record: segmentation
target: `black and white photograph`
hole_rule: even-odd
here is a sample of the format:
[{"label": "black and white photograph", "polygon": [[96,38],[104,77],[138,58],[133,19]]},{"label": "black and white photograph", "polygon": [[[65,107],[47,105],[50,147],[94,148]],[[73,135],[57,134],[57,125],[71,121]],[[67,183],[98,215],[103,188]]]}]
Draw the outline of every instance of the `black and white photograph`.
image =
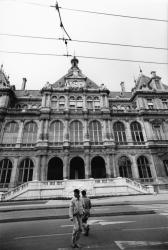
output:
[{"label": "black and white photograph", "polygon": [[168,0],[8,0],[0,0],[0,250],[70,250],[74,249],[109,250],[168,250]]}]

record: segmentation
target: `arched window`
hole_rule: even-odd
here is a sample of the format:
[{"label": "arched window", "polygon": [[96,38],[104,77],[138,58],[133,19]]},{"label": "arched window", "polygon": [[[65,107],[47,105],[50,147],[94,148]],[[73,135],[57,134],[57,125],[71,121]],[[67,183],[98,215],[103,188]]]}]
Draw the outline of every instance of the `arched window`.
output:
[{"label": "arched window", "polygon": [[8,146],[15,146],[17,139],[19,128],[18,123],[14,122],[9,122],[11,123],[6,124],[4,131],[2,142],[3,145]]},{"label": "arched window", "polygon": [[132,137],[134,144],[144,144],[144,140],[142,131],[141,126],[138,122],[132,122],[130,126],[131,130]]},{"label": "arched window", "polygon": [[164,160],[163,162],[165,170],[166,176],[168,176],[168,160]]},{"label": "arched window", "polygon": [[16,104],[16,106],[14,106],[18,109],[21,109],[21,105],[20,104]]},{"label": "arched window", "polygon": [[145,156],[140,156],[137,160],[138,169],[139,173],[139,177],[142,178],[152,178],[151,172],[148,160],[147,159]]},{"label": "arched window", "polygon": [[49,143],[53,145],[58,145],[63,143],[63,123],[59,121],[54,121],[56,122],[52,122],[50,126],[49,133]]},{"label": "arched window", "polygon": [[100,109],[100,101],[99,97],[94,97],[94,109]]},{"label": "arched window", "polygon": [[93,110],[93,102],[92,97],[87,97],[87,108],[91,110]]},{"label": "arched window", "polygon": [[60,97],[59,98],[59,109],[64,109],[65,107],[65,98],[66,97],[62,96]]},{"label": "arched window", "polygon": [[126,137],[124,124],[121,122],[118,122],[114,123],[113,129],[114,131],[114,136],[116,144],[122,144],[120,145],[127,144],[127,142]]},{"label": "arched window", "polygon": [[74,96],[71,96],[69,99],[69,105],[70,109],[75,109],[76,107],[76,101]]},{"label": "arched window", "polygon": [[57,97],[56,96],[52,96],[51,101],[51,108],[56,109],[57,109],[57,105],[58,101],[57,103]]},{"label": "arched window", "polygon": [[36,123],[32,122],[30,122],[26,124],[24,128],[23,135],[23,141],[22,139],[23,146],[34,146],[35,143],[36,145],[37,137],[37,127]]},{"label": "arched window", "polygon": [[83,101],[82,97],[77,97],[76,103],[77,109],[82,109],[83,107]]},{"label": "arched window", "polygon": [[22,109],[27,109],[28,107],[28,105],[27,104],[23,104],[22,107]]},{"label": "arched window", "polygon": [[132,176],[131,163],[128,157],[124,156],[120,157],[120,158],[118,162],[119,168],[119,172],[121,177],[130,178],[132,178]]},{"label": "arched window", "polygon": [[8,186],[10,182],[11,175],[12,169],[12,164],[10,160],[8,159],[3,159],[5,160],[0,161],[0,188],[3,188],[8,187]]},{"label": "arched window", "polygon": [[70,141],[72,145],[78,145],[83,144],[83,127],[81,122],[77,121],[73,121],[72,123],[71,121],[70,128]]},{"label": "arched window", "polygon": [[92,121],[91,123],[90,121],[89,128],[89,132],[90,140],[91,144],[97,145],[98,144],[102,144],[102,131],[100,122],[96,121]]},{"label": "arched window", "polygon": [[19,184],[30,181],[32,181],[33,175],[33,171],[34,165],[32,160],[28,158],[26,159],[24,159],[21,163],[19,167],[19,175],[18,180]]}]

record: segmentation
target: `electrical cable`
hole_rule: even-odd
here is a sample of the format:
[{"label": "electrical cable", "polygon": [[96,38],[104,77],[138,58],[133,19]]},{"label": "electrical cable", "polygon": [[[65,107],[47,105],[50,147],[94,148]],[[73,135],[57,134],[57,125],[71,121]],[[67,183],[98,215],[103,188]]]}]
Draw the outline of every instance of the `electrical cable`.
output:
[{"label": "electrical cable", "polygon": [[126,18],[137,19],[141,20],[154,21],[164,22],[168,22],[168,20],[162,19],[149,18],[143,17],[132,16],[126,15],[116,14],[112,13],[98,12],[88,10],[74,9],[70,8],[58,7],[64,10],[79,12],[87,13],[92,14],[104,15],[111,16]]},{"label": "electrical cable", "polygon": [[[99,12],[87,10],[77,9],[62,7],[59,6],[59,8],[61,8],[63,10],[78,12],[80,12],[92,14],[104,15],[111,16],[119,17],[123,18],[127,18],[143,20],[152,21],[164,22],[168,22],[168,20],[163,19],[149,18],[145,17],[141,17],[126,15],[117,14],[113,13]],[[31,5],[35,5],[43,7],[54,7],[56,6],[52,6],[43,4],[39,4],[34,2],[29,2],[23,1],[19,3],[25,3]],[[0,2],[3,2],[8,1],[15,2],[13,1],[17,2],[17,0],[0,0]]]},{"label": "electrical cable", "polygon": [[[167,65],[168,65],[168,62],[162,62],[150,61],[134,60],[128,59],[114,58],[100,57],[88,56],[76,55],[77,58],[89,59],[102,60],[114,61],[125,62],[135,62],[152,64]],[[61,54],[48,53],[44,53],[28,52],[12,51],[0,50],[0,53],[5,53],[22,54],[30,55],[45,56],[57,56],[62,57],[60,56],[65,57],[73,57],[73,56],[69,54],[65,54],[59,55]]]},{"label": "electrical cable", "polygon": [[59,40],[75,42],[80,43],[97,44],[101,45],[118,46],[138,48],[147,49],[165,50],[168,50],[168,48],[160,47],[150,46],[134,45],[129,44],[113,43],[105,42],[93,41],[85,40],[71,39],[61,38],[51,37],[35,36],[24,35],[14,34],[0,33],[0,36],[9,36],[14,37],[29,38],[36,39],[53,40]]}]

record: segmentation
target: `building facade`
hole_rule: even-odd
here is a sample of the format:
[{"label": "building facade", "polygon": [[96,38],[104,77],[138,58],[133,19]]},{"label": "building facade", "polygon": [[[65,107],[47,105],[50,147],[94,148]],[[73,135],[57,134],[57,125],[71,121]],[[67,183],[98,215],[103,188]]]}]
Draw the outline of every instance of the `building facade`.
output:
[{"label": "building facade", "polygon": [[124,177],[132,179],[145,184],[162,185],[168,185],[168,86],[163,84],[160,77],[153,71],[151,77],[147,77],[141,71],[138,77],[131,92],[125,92],[124,83],[121,83],[121,92],[111,92],[103,85],[98,85],[83,74],[78,65],[78,59],[74,57],[71,61],[71,67],[66,75],[59,80],[52,84],[48,83],[40,90],[25,90],[26,79],[23,78],[22,90],[17,90],[10,83],[3,69],[0,70],[0,191],[6,191],[26,182],[34,180],[45,181],[69,179],[107,178]]}]

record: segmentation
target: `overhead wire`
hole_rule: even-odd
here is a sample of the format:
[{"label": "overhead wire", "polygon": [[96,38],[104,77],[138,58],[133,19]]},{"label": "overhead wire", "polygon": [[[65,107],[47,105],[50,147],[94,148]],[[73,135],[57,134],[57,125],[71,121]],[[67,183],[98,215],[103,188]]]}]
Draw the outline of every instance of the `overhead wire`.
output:
[{"label": "overhead wire", "polygon": [[[91,14],[103,15],[110,16],[125,18],[128,18],[142,20],[150,21],[163,22],[168,22],[168,20],[164,19],[151,18],[147,17],[132,16],[128,15],[118,14],[112,13],[102,12],[87,10],[78,9],[70,8],[63,7],[59,6],[59,9],[70,11],[77,12],[81,12]],[[33,2],[22,1],[18,3],[25,3],[30,5],[34,5],[44,7],[56,7],[54,6],[43,4],[41,4]],[[18,0],[0,0],[0,2],[4,2],[9,1],[14,2],[18,2]]]},{"label": "overhead wire", "polygon": [[51,40],[55,40],[59,41],[62,40],[70,42],[85,43],[91,44],[106,45],[113,46],[130,47],[136,48],[149,49],[164,50],[168,50],[168,48],[161,47],[149,46],[137,45],[129,44],[113,43],[108,42],[92,41],[87,40],[71,39],[72,40],[63,37],[63,38],[50,37],[38,36],[23,35],[17,34],[1,33],[0,32],[0,36],[5,36],[16,37],[27,38],[38,39]]},{"label": "overhead wire", "polygon": [[45,4],[41,4],[33,2],[24,1],[24,0],[20,2],[21,1],[15,0],[0,0],[0,2],[5,2],[9,1],[10,2],[14,2],[18,3],[31,5],[43,7],[50,7],[50,6]]},{"label": "overhead wire", "polygon": [[[168,62],[161,62],[151,61],[135,60],[128,59],[116,58],[99,57],[90,56],[76,55],[76,57],[86,59],[104,60],[112,61],[129,62],[134,62],[153,64],[168,65]],[[48,53],[44,53],[28,52],[14,51],[0,50],[0,53],[5,53],[22,54],[30,55],[45,56],[51,56],[68,57],[74,57],[70,54],[60,54]]]},{"label": "overhead wire", "polygon": [[112,16],[124,18],[138,19],[141,20],[153,21],[164,22],[168,22],[168,20],[162,19],[150,18],[144,17],[140,17],[127,15],[115,14],[113,13],[99,12],[87,10],[77,9],[70,8],[60,7],[61,9],[75,12],[81,12],[91,14],[96,14],[101,15]]}]

